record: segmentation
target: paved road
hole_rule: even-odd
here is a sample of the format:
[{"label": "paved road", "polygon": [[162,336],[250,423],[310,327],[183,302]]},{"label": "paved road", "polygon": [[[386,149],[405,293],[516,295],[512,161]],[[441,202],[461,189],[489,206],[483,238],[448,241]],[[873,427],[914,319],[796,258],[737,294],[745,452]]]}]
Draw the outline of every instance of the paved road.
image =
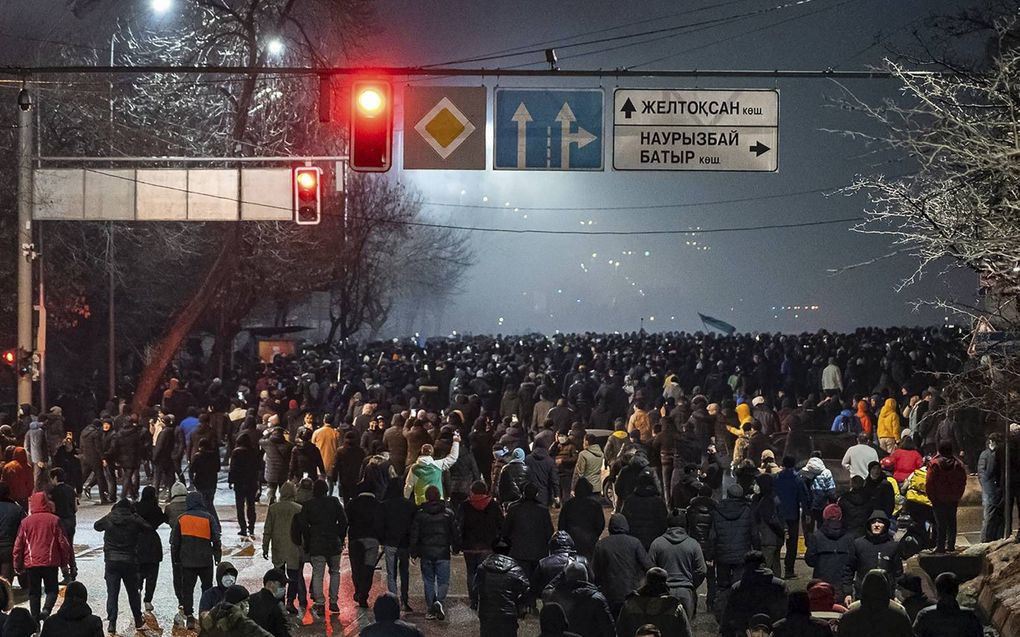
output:
[{"label": "paved road", "polygon": [[[447,635],[463,637],[479,633],[477,618],[467,605],[467,592],[462,558],[455,556],[453,562],[451,589],[448,597],[447,618],[444,622],[425,621],[423,595],[420,575],[415,573],[416,565],[412,564],[411,605],[416,611],[406,618],[421,627],[427,635]],[[102,535],[92,529],[93,523],[108,511],[110,507],[86,500],[82,502],[79,513],[75,548],[79,569],[79,579],[87,585],[93,611],[105,620],[106,591],[103,574]],[[230,561],[239,571],[238,583],[253,592],[261,587],[263,573],[272,566],[261,555],[261,534],[257,534],[256,544],[239,537],[231,492],[222,483],[215,500],[223,528],[224,560]],[[353,603],[349,564],[345,553],[342,563],[340,600],[341,612],[313,622],[310,616],[303,617],[294,632],[294,636],[333,635],[356,635],[360,627],[371,622],[371,611],[360,609]],[[188,637],[185,631],[172,629],[172,620],[177,610],[169,572],[169,559],[168,555],[162,566],[154,602],[154,612],[146,615],[149,635],[153,637],[160,634]],[[962,509],[960,519],[961,543],[977,541],[973,531],[979,527],[981,518],[980,510]],[[717,626],[709,613],[699,612],[695,622],[696,636],[717,635]],[[121,592],[119,634],[128,635],[132,633],[126,594]],[[798,578],[790,582],[791,588],[804,587],[810,575],[809,568],[800,560],[797,566]],[[520,635],[536,635],[540,632],[536,618],[528,618],[523,622]],[[385,588],[385,574],[380,569],[376,574],[373,596]],[[260,504],[258,508],[259,523],[256,528],[260,529],[267,507]],[[166,548],[168,542],[169,530],[164,526],[160,532]],[[704,606],[704,588],[702,588],[702,610]],[[196,607],[199,594],[196,590]]]}]

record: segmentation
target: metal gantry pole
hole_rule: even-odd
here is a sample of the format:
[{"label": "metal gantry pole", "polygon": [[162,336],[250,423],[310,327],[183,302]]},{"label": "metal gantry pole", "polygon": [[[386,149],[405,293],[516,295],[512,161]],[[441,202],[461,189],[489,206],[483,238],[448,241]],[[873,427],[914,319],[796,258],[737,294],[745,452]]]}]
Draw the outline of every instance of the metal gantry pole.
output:
[{"label": "metal gantry pole", "polygon": [[[18,225],[16,234],[17,274],[17,335],[18,357],[33,350],[33,291],[32,270],[34,253],[32,223],[32,200],[33,178],[32,153],[35,123],[31,95],[26,87],[18,93],[18,186],[17,195]],[[32,375],[19,373],[17,383],[17,399],[19,404],[32,404]]]}]

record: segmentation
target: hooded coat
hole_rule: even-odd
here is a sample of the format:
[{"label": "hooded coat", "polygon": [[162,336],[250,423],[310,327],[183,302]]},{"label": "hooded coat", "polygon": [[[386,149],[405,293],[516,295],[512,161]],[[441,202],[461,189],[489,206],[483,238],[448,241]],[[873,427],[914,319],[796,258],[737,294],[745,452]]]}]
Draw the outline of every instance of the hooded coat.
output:
[{"label": "hooded coat", "polygon": [[542,595],[545,604],[555,603],[561,606],[567,618],[570,629],[582,637],[615,637],[614,621],[609,609],[608,602],[601,592],[592,584],[586,581],[583,576],[584,568],[576,564],[569,567],[553,586],[548,587]]},{"label": "hooded coat", "polygon": [[226,591],[229,586],[223,586],[223,579],[225,575],[232,575],[236,583],[238,572],[236,568],[231,562],[221,561],[216,567],[214,577],[213,586],[203,591],[200,600],[198,609],[201,616],[218,604],[224,601]]},{"label": "hooded coat", "polygon": [[524,462],[528,469],[528,481],[537,488],[537,498],[540,503],[549,506],[553,500],[560,497],[559,481],[555,461],[550,455],[548,449],[541,446],[536,446],[532,453],[525,458]]},{"label": "hooded coat", "polygon": [[605,458],[601,447],[597,443],[590,445],[579,453],[574,469],[575,482],[582,478],[586,479],[591,486],[593,491],[600,494],[602,491],[602,468]]},{"label": "hooded coat", "polygon": [[482,623],[493,620],[517,622],[518,604],[522,603],[529,589],[529,582],[525,573],[515,560],[506,555],[492,554],[481,563],[476,572],[474,581],[478,596],[478,616]]},{"label": "hooded coat", "polygon": [[264,452],[264,474],[267,482],[273,484],[281,484],[287,480],[289,468],[291,451],[293,445],[284,438],[284,431],[282,427],[273,428],[270,434],[258,443]]},{"label": "hooded coat", "polygon": [[957,505],[961,499],[966,488],[967,470],[961,461],[957,458],[938,455],[930,464],[927,472],[926,485],[927,496],[933,505]]},{"label": "hooded coat", "polygon": [[841,510],[844,529],[852,536],[859,536],[864,534],[868,516],[872,510],[872,500],[868,493],[863,489],[852,489],[839,498],[838,503]]},{"label": "hooded coat", "polygon": [[720,634],[724,637],[743,637],[752,617],[757,614],[767,614],[774,623],[786,615],[788,603],[788,596],[785,583],[774,576],[771,570],[763,567],[754,569],[746,568],[740,580],[730,590],[720,624]]},{"label": "hooded coat", "polygon": [[724,564],[738,565],[743,563],[745,554],[753,548],[760,545],[751,505],[743,498],[727,497],[720,501],[713,512],[712,525],[709,535],[709,543],[711,547],[711,553],[716,561]]},{"label": "hooded coat", "polygon": [[171,529],[176,525],[179,518],[187,509],[187,498],[188,492],[186,487],[181,482],[176,482],[170,489],[171,498],[165,506],[164,511],[169,525]]},{"label": "hooded coat", "polygon": [[707,575],[707,568],[702,549],[696,540],[690,536],[682,526],[674,526],[652,542],[648,555],[654,565],[667,571],[667,584],[672,595],[679,596],[680,590],[696,591]]},{"label": "hooded coat", "polygon": [[877,428],[877,433],[879,438],[891,438],[898,441],[900,437],[901,427],[900,420],[895,399],[889,397],[884,403],[879,414]]},{"label": "hooded coat", "polygon": [[76,596],[65,594],[63,601],[58,609],[44,622],[40,637],[100,637],[104,636],[102,621],[98,616],[94,615],[86,600]]},{"label": "hooded coat", "polygon": [[515,560],[538,561],[548,554],[547,548],[548,542],[553,533],[553,528],[550,514],[548,508],[532,498],[525,497],[510,506],[504,522],[503,531],[505,535],[511,542],[511,550],[510,554]]},{"label": "hooded coat", "polygon": [[974,610],[967,608],[962,608],[955,599],[942,599],[936,605],[923,610],[918,614],[914,623],[914,631],[917,637],[982,637],[984,629]]},{"label": "hooded coat", "polygon": [[805,559],[807,565],[813,567],[812,577],[823,581],[831,585],[838,599],[842,599],[849,591],[843,592],[843,578],[849,557],[853,538],[845,532],[841,520],[826,520],[813,533],[807,540],[807,548]]},{"label": "hooded coat", "polygon": [[388,547],[396,547],[405,549],[409,547],[411,525],[417,513],[417,507],[413,500],[404,497],[402,487],[399,479],[393,479],[389,484],[381,506],[381,545]]},{"label": "hooded coat", "polygon": [[440,561],[449,560],[451,555],[451,550],[455,552],[459,551],[459,543],[460,537],[456,518],[453,512],[448,508],[443,500],[425,502],[420,506],[411,526],[409,547],[411,556],[425,560],[436,560]]},{"label": "hooded coat", "polygon": [[654,565],[640,541],[629,533],[629,525],[626,517],[619,513],[611,515],[609,523],[609,535],[599,540],[596,544],[592,560],[592,567],[595,582],[610,604],[614,606],[623,602],[625,598],[639,586],[648,569]]},{"label": "hooded coat", "polygon": [[206,510],[204,497],[199,492],[189,492],[186,497],[186,511],[177,518],[176,522],[171,525],[170,543],[172,560],[182,566],[189,568],[206,568],[219,561],[221,553],[220,526],[217,518]]},{"label": "hooded coat", "polygon": [[578,553],[590,559],[593,553],[597,541],[605,528],[606,522],[601,500],[593,493],[592,486],[584,479],[579,479],[576,485],[574,496],[564,504],[561,510],[558,523],[559,530],[568,532],[573,539]]},{"label": "hooded coat", "polygon": [[626,498],[621,513],[626,517],[630,527],[630,532],[641,541],[643,547],[647,550],[655,539],[664,533],[667,527],[668,510],[654,483],[646,479],[642,479],[633,494]]},{"label": "hooded coat", "polygon": [[400,620],[400,609],[399,602],[395,596],[389,595],[379,595],[374,603],[374,616],[375,622],[363,628],[360,632],[360,637],[424,637],[424,633],[413,624]]},{"label": "hooded coat", "polygon": [[168,521],[164,511],[159,507],[156,497],[155,489],[147,487],[142,492],[141,498],[135,507],[136,514],[148,524],[149,529],[143,531],[139,537],[137,546],[138,562],[142,564],[150,564],[162,562],[163,556],[163,545],[157,529]]},{"label": "hooded coat", "polygon": [[582,565],[588,573],[588,578],[592,577],[591,567],[586,558],[578,555],[572,538],[566,531],[557,531],[549,541],[548,556],[541,559],[531,578],[531,594],[538,597],[546,587],[565,571],[566,567],[574,563]]},{"label": "hooded coat", "polygon": [[336,497],[326,495],[314,496],[303,504],[299,517],[298,526],[301,530],[304,553],[308,556],[323,556],[327,557],[340,556],[348,528],[348,520],[343,505]]},{"label": "hooded coat", "polygon": [[32,464],[49,462],[49,454],[47,449],[45,433],[40,422],[34,419],[29,423],[29,427],[24,439],[24,447]]},{"label": "hooded coat", "polygon": [[73,564],[73,551],[58,518],[53,512],[52,504],[44,491],[31,494],[29,501],[29,514],[21,523],[13,548],[13,564],[16,572],[21,572],[28,568],[41,567],[68,566]]},{"label": "hooded coat", "polygon": [[17,502],[26,502],[32,494],[34,486],[33,470],[28,461],[28,455],[24,447],[16,447],[11,461],[4,464],[2,471],[2,481],[9,485],[11,499]]},{"label": "hooded coat", "polygon": [[499,473],[497,496],[500,503],[506,504],[522,499],[524,488],[530,479],[530,470],[523,460],[523,456],[519,459],[515,456],[508,461],[502,468]]},{"label": "hooded coat", "polygon": [[839,621],[839,637],[913,637],[914,633],[909,618],[901,605],[891,600],[888,582],[880,570],[867,573],[862,582],[860,600],[852,604]]},{"label": "hooded coat", "polygon": [[696,496],[690,502],[686,510],[686,529],[689,535],[701,546],[705,560],[714,559],[709,538],[713,520],[713,516],[717,503],[714,499],[708,496]]},{"label": "hooded coat", "polygon": [[289,481],[282,484],[279,491],[280,497],[278,501],[269,506],[264,524],[262,549],[264,554],[271,552],[272,562],[275,567],[285,566],[291,569],[297,568],[302,560],[301,546],[295,543],[291,532],[294,519],[301,511],[301,505],[295,502],[296,486]]},{"label": "hooded coat", "polygon": [[123,499],[115,503],[109,514],[101,518],[94,523],[94,530],[104,533],[104,558],[107,563],[114,562],[133,564],[138,564],[138,544],[144,534],[153,530],[151,525],[134,512],[131,502]]},{"label": "hooded coat", "polygon": [[878,569],[886,573],[888,591],[892,591],[895,583],[903,574],[903,565],[898,542],[889,533],[889,517],[882,511],[874,511],[868,518],[869,522],[876,519],[885,521],[885,529],[879,534],[873,534],[869,527],[865,536],[856,538],[850,545],[850,552],[844,572],[842,589],[846,595],[852,590],[860,593],[865,576],[872,570]]},{"label": "hooded coat", "polygon": [[672,637],[692,637],[693,633],[687,614],[679,599],[671,595],[647,593],[642,589],[628,596],[620,612],[616,625],[618,637],[632,637],[640,627],[650,623],[660,629],[661,635]]},{"label": "hooded coat", "polygon": [[463,553],[488,554],[491,550],[492,543],[500,534],[503,523],[503,515],[500,507],[491,496],[484,494],[471,494],[460,505],[459,515],[461,536],[460,543]]}]

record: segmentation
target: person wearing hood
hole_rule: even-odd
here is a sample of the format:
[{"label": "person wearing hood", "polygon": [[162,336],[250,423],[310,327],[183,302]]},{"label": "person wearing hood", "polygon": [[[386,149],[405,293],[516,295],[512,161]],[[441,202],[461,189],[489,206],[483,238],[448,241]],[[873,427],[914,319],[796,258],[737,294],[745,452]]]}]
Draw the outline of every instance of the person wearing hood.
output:
[{"label": "person wearing hood", "polygon": [[806,591],[796,591],[789,594],[787,616],[775,623],[772,637],[833,637],[833,631],[827,622],[812,617],[809,595]]},{"label": "person wearing hood", "polygon": [[10,485],[0,481],[0,577],[9,582],[14,579],[13,548],[19,529],[20,525],[26,514],[23,508],[10,498]]},{"label": "person wearing hood", "polygon": [[302,569],[304,561],[300,544],[295,543],[291,530],[295,517],[301,512],[301,505],[295,502],[296,487],[293,482],[287,481],[281,485],[279,493],[280,499],[268,508],[264,524],[262,549],[263,559],[269,559],[271,553],[271,562],[276,569],[281,570],[287,575],[287,586],[286,609],[289,614],[299,614],[295,605],[295,599],[303,609],[307,604],[307,600]]},{"label": "person wearing hood", "polygon": [[34,484],[33,469],[29,463],[27,451],[22,447],[14,447],[11,460],[3,465],[1,480],[10,486],[10,498],[26,509],[30,498],[33,493]]},{"label": "person wearing hood", "polygon": [[36,637],[39,633],[39,622],[34,618],[28,610],[22,607],[16,607],[11,610],[3,624],[3,632],[6,637]]},{"label": "person wearing hood", "polygon": [[405,612],[411,611],[408,601],[409,579],[409,555],[410,529],[417,512],[417,508],[413,500],[406,498],[403,494],[402,481],[398,478],[392,478],[388,484],[387,491],[381,504],[381,539],[386,567],[388,592],[397,595],[398,574],[400,581],[400,601]]},{"label": "person wearing hood", "polygon": [[107,589],[107,610],[108,632],[115,635],[118,612],[118,600],[122,581],[126,591],[136,630],[145,626],[141,608],[140,589],[138,582],[138,546],[144,534],[153,531],[152,526],[137,514],[131,501],[122,498],[113,507],[110,513],[94,522],[94,530],[104,533],[104,548],[105,578]]},{"label": "person wearing hood", "polygon": [[846,612],[847,608],[836,602],[836,596],[833,586],[823,581],[810,581],[807,587],[811,616],[827,623],[836,631],[839,619]]},{"label": "person wearing hood", "polygon": [[614,483],[614,493],[616,497],[616,511],[621,511],[627,498],[634,493],[638,486],[639,478],[644,474],[651,478],[656,490],[661,494],[661,489],[655,468],[651,467],[648,457],[640,447],[634,447],[623,452],[617,462],[619,468]]},{"label": "person wearing hood", "polygon": [[425,637],[423,632],[414,625],[400,619],[400,602],[395,594],[388,592],[377,597],[373,606],[374,622],[360,630],[360,637]]},{"label": "person wearing hood", "polygon": [[329,611],[334,614],[339,614],[340,560],[348,528],[348,520],[344,506],[339,499],[328,494],[328,483],[321,479],[314,482],[312,498],[303,503],[294,525],[299,530],[302,541],[303,555],[312,563],[311,596],[313,601],[312,618],[325,617],[326,611],[324,588],[325,570],[329,571]]},{"label": "person wearing hood", "polygon": [[137,548],[139,583],[137,587],[144,592],[143,602],[145,610],[149,612],[153,610],[152,602],[158,577],[160,564],[163,558],[163,549],[162,542],[157,530],[162,525],[168,521],[164,512],[159,506],[155,488],[151,485],[143,488],[139,502],[135,506],[135,513],[148,524],[149,529],[144,530],[138,539]]},{"label": "person wearing hood", "polygon": [[863,429],[860,421],[855,413],[851,408],[847,407],[842,410],[834,419],[831,426],[830,431],[836,433],[847,433],[856,435],[862,433]]},{"label": "person wearing hood", "polygon": [[567,619],[562,607],[555,603],[551,603],[543,606],[539,616],[539,623],[541,632],[538,637],[580,637],[577,633],[569,631],[569,627]]},{"label": "person wearing hood", "polygon": [[447,508],[438,488],[433,485],[425,490],[425,501],[420,507],[411,525],[409,550],[411,557],[420,561],[427,610],[426,619],[433,619],[441,621],[445,619],[445,603],[449,585],[451,552],[459,552],[460,536],[457,527],[457,519],[453,512]]},{"label": "person wearing hood", "polygon": [[[170,489],[170,499],[164,507],[164,511],[171,531],[177,523],[179,517],[187,511],[187,489],[182,482],[175,482]],[[181,569],[180,562],[174,558],[173,552],[171,551],[171,559],[172,577],[174,592],[178,602],[178,612],[173,620],[176,627],[185,625],[185,616],[183,612],[183,601]]]},{"label": "person wearing hood", "polygon": [[224,600],[203,615],[201,623],[201,633],[203,637],[274,637],[248,616],[249,594],[245,588],[235,584],[225,591]]},{"label": "person wearing hood", "polygon": [[349,430],[344,433],[341,444],[335,455],[333,465],[333,472],[330,477],[334,484],[339,484],[339,495],[345,505],[356,495],[356,487],[360,479],[363,465],[367,456],[366,451],[359,445],[357,432]]},{"label": "person wearing hood", "polygon": [[532,453],[525,458],[524,462],[528,469],[528,481],[536,487],[538,501],[542,504],[547,506],[554,505],[558,506],[560,499],[560,483],[557,474],[555,461],[542,441],[536,441]]},{"label": "person wearing hood", "polygon": [[382,534],[381,505],[370,484],[362,483],[358,488],[358,495],[351,499],[348,509],[348,517],[350,524],[348,530],[348,549],[355,600],[362,608],[368,608],[368,600],[373,580],[374,570],[379,558],[380,539]]},{"label": "person wearing hood", "polygon": [[689,618],[681,601],[671,594],[667,583],[668,575],[662,568],[654,567],[648,570],[644,577],[644,583],[628,596],[617,617],[616,630],[617,637],[633,637],[640,628],[650,624],[658,629],[661,635],[684,637],[692,637],[693,633]]},{"label": "person wearing hood", "polygon": [[605,457],[602,449],[597,442],[598,438],[593,434],[588,434],[584,436],[583,449],[578,455],[574,470],[574,489],[577,489],[576,482],[582,478],[586,479],[595,494],[602,494],[602,468],[605,462]]},{"label": "person wearing hood", "polygon": [[216,566],[215,579],[215,584],[210,588],[202,592],[199,604],[199,619],[205,613],[224,600],[225,592],[237,582],[238,572],[236,568],[230,562],[222,561]]},{"label": "person wearing hood", "polygon": [[865,490],[865,480],[859,476],[854,476],[850,481],[850,490],[842,495],[837,502],[842,512],[843,527],[851,537],[860,537],[866,534],[868,517],[872,508],[872,500],[870,496]]},{"label": "person wearing hood", "polygon": [[[66,482],[66,475],[63,469],[57,468],[49,470],[49,478],[52,485],[49,491],[49,496],[54,508],[54,513],[60,520],[63,529],[68,538],[68,542],[73,548],[77,517],[77,495],[73,487]],[[63,572],[64,580],[60,583],[65,584],[76,577],[78,573]]]},{"label": "person wearing hood", "polygon": [[895,398],[887,398],[882,407],[878,418],[877,429],[877,435],[881,448],[890,454],[894,451],[899,440],[902,428]]},{"label": "person wearing hood", "polygon": [[778,513],[779,517],[785,527],[785,538],[784,579],[792,578],[797,555],[800,527],[801,513],[810,511],[811,503],[811,497],[805,482],[799,475],[795,468],[796,460],[790,456],[785,456],[782,461],[783,469],[774,478],[774,490],[779,502]]},{"label": "person wearing hood", "polygon": [[512,503],[520,500],[523,496],[525,486],[530,483],[530,469],[525,462],[525,453],[522,448],[518,447],[512,450],[507,461],[499,472],[497,491],[497,498],[501,505],[507,507]]},{"label": "person wearing hood", "polygon": [[72,582],[66,587],[62,604],[45,622],[39,637],[102,637],[103,633],[102,620],[95,615],[87,602],[88,594],[85,585],[80,582]]},{"label": "person wearing hood", "polygon": [[697,590],[707,575],[707,568],[702,549],[698,542],[688,534],[685,528],[686,519],[678,508],[667,520],[668,529],[651,543],[648,555],[654,565],[666,571],[669,593],[681,601],[688,617],[693,619],[697,610]]},{"label": "person wearing hood", "polygon": [[291,450],[288,474],[291,480],[296,481],[306,476],[310,477],[314,480],[320,477],[326,478],[324,463],[318,448],[311,443],[312,430],[306,427],[302,427],[295,433],[295,445]]},{"label": "person wearing hood", "polygon": [[913,623],[913,627],[916,637],[982,637],[984,630],[982,624],[974,610],[961,607],[957,600],[959,592],[959,583],[956,575],[951,572],[943,572],[935,578],[935,587],[938,598],[936,605],[928,607],[920,612]]},{"label": "person wearing hood", "polygon": [[903,574],[903,565],[898,542],[892,536],[889,529],[889,517],[884,511],[876,510],[868,518],[866,536],[855,538],[850,547],[850,551],[844,571],[842,591],[845,595],[845,603],[849,606],[852,596],[860,599],[864,577],[874,570],[881,570],[886,576],[887,599],[891,594],[894,584]]},{"label": "person wearing hood", "polygon": [[788,595],[785,583],[764,566],[764,556],[758,551],[749,551],[745,556],[742,575],[729,591],[725,599],[725,605],[720,621],[720,636],[725,637],[741,637],[749,627],[751,618],[758,614],[767,614],[773,623],[787,615]]},{"label": "person wearing hood", "polygon": [[100,493],[100,502],[104,504],[110,501],[108,489],[102,465],[102,451],[100,421],[93,420],[83,428],[79,436],[79,441],[82,458],[83,488],[86,499],[91,499],[91,489],[93,485],[98,484]]},{"label": "person wearing hood", "polygon": [[272,505],[276,500],[277,491],[282,484],[287,481],[292,444],[286,439],[284,429],[278,425],[266,430],[259,444],[264,453],[264,474],[265,480],[269,487],[269,497],[268,504]]},{"label": "person wearing hood", "polygon": [[255,504],[257,497],[259,485],[259,462],[258,455],[247,436],[239,436],[236,441],[236,445],[230,453],[227,479],[229,488],[233,489],[235,496],[235,504],[237,519],[240,527],[239,536],[254,536],[256,517]]},{"label": "person wearing hood", "polygon": [[82,475],[82,466],[78,451],[75,447],[73,435],[69,432],[57,447],[52,459],[52,467],[61,469],[65,475],[65,481],[73,490],[76,498],[81,497],[83,484]]},{"label": "person wearing hood", "polygon": [[480,563],[476,571],[473,585],[477,596],[477,611],[481,629],[480,635],[496,637],[516,637],[518,629],[518,610],[526,601],[529,588],[529,580],[523,569],[510,555],[512,548],[510,541],[501,537],[494,541],[491,547],[493,552]]},{"label": "person wearing hood", "polygon": [[413,493],[416,504],[420,505],[425,502],[425,492],[433,485],[438,491],[441,499],[443,499],[443,473],[448,470],[458,461],[460,450],[460,436],[459,432],[454,432],[452,446],[449,455],[439,460],[433,458],[434,450],[432,444],[426,444],[421,447],[421,453],[409,469],[404,488],[404,496],[410,498]]},{"label": "person wearing hood", "polygon": [[878,569],[869,571],[862,579],[860,599],[850,606],[839,622],[839,637],[914,637],[914,632],[907,614],[901,605],[892,599],[886,573]]},{"label": "person wearing hood", "polygon": [[554,460],[558,482],[557,489],[563,502],[567,501],[571,498],[572,485],[579,453],[573,437],[566,430],[562,430],[557,433],[555,440],[549,448],[549,453]]},{"label": "person wearing hood", "polygon": [[[21,522],[13,549],[13,560],[15,573],[27,573],[31,614],[37,620],[48,617],[56,601],[58,590],[58,571],[60,567],[74,568],[74,554],[46,493],[41,491],[32,494],[29,500],[29,515]],[[39,608],[44,587],[46,594],[45,604]]]},{"label": "person wearing hood", "polygon": [[612,467],[615,463],[623,449],[629,442],[629,437],[627,431],[627,426],[626,421],[622,418],[618,418],[614,423],[614,430],[610,435],[606,443],[604,450],[604,462],[606,467]]},{"label": "person wearing hood", "polygon": [[218,520],[218,515],[214,503],[214,499],[218,481],[218,477],[221,466],[219,451],[214,442],[207,438],[203,438],[198,441],[197,449],[189,464],[189,472],[192,483],[197,492],[201,494],[205,501],[205,510]]},{"label": "person wearing hood", "polygon": [[478,595],[475,586],[475,574],[479,565],[492,553],[491,546],[501,534],[503,522],[502,510],[492,497],[487,494],[487,485],[480,480],[471,484],[471,495],[460,504],[458,515],[461,536],[460,545],[464,557],[470,606],[473,611],[478,609]]},{"label": "person wearing hood", "polygon": [[263,587],[249,598],[249,617],[274,637],[290,637],[290,626],[285,614],[283,606],[283,601],[288,588],[289,579],[283,570],[274,568],[268,570],[263,577]]},{"label": "person wearing hood", "polygon": [[33,471],[33,478],[38,490],[42,490],[46,480],[46,472],[49,459],[49,453],[47,449],[45,432],[42,425],[34,414],[32,415],[28,430],[24,439],[24,448]]},{"label": "person wearing hood", "polygon": [[870,502],[869,508],[873,510],[878,509],[883,510],[891,519],[894,513],[898,485],[895,489],[884,473],[881,462],[875,461],[868,465],[868,474],[864,482],[864,491],[868,495]]},{"label": "person wearing hood", "polygon": [[727,591],[738,576],[739,571],[743,568],[745,555],[760,544],[755,525],[752,507],[744,496],[743,488],[735,484],[727,488],[727,497],[720,501],[713,512],[709,540],[712,555],[715,561],[717,586],[719,591]]},{"label": "person wearing hood", "polygon": [[[780,563],[780,552],[786,531],[784,523],[780,520],[779,509],[779,498],[775,495],[773,475],[763,473],[755,478],[755,492],[751,499],[755,523],[760,541],[761,550],[765,559],[765,567],[779,575]],[[794,560],[796,556],[796,545],[794,546]],[[789,573],[792,579],[792,567]]]},{"label": "person wearing hood", "polygon": [[594,580],[607,600],[614,615],[618,613],[628,595],[637,588],[648,569],[654,566],[640,540],[629,533],[629,525],[626,517],[618,513],[613,513],[609,521],[609,535],[599,540],[596,544],[592,559],[592,569]]},{"label": "person wearing hood", "polygon": [[182,609],[187,628],[192,631],[198,626],[194,613],[194,590],[196,582],[201,581],[201,588],[204,592],[213,586],[213,564],[220,562],[221,554],[220,527],[217,519],[206,510],[205,499],[201,493],[191,492],[186,495],[186,511],[171,523],[170,543],[172,560],[180,565]]},{"label": "person wearing hood", "polygon": [[957,535],[957,510],[965,490],[967,479],[967,470],[961,461],[954,455],[951,443],[943,442],[939,447],[937,456],[931,460],[927,473],[926,486],[927,495],[931,503],[935,520],[936,540],[935,553],[955,552]]},{"label": "person wearing hood", "polygon": [[123,426],[113,435],[107,460],[121,470],[121,480],[122,484],[121,497],[134,500],[138,497],[140,482],[139,470],[144,456],[146,455],[147,447],[145,440],[148,434],[140,428],[133,417],[127,419]]},{"label": "person wearing hood", "polygon": [[893,476],[896,481],[901,484],[915,471],[921,467],[924,462],[923,458],[916,448],[913,438],[909,435],[903,435],[900,440],[898,447],[888,456],[893,464]]},{"label": "person wearing hood", "polygon": [[606,521],[601,499],[594,491],[587,479],[582,477],[577,479],[574,497],[564,503],[558,521],[559,530],[568,532],[574,541],[578,554],[590,560],[593,554],[596,544],[606,526]]},{"label": "person wearing hood", "polygon": [[554,533],[549,542],[549,554],[540,560],[530,579],[532,597],[539,597],[544,589],[558,577],[562,574],[568,565],[575,563],[581,564],[588,572],[589,582],[593,577],[590,563],[587,559],[577,554],[573,540],[567,532],[561,530]]},{"label": "person wearing hood", "polygon": [[812,577],[823,581],[831,585],[837,598],[843,599],[843,577],[850,554],[850,546],[854,538],[845,532],[842,522],[843,511],[838,505],[830,504],[824,510],[822,523],[807,540],[807,549],[805,557],[805,563],[813,568]]},{"label": "person wearing hood", "polygon": [[810,515],[810,525],[805,524],[805,534],[810,533],[817,525],[821,524],[823,511],[826,507],[836,499],[836,485],[831,471],[826,466],[823,459],[813,454],[807,461],[800,473],[800,478],[807,484],[808,500],[803,506]]},{"label": "person wearing hood", "polygon": [[534,484],[529,483],[524,488],[523,497],[509,507],[503,526],[503,534],[510,542],[512,548],[510,554],[524,571],[529,580],[535,571],[540,560],[548,555],[548,540],[554,533],[549,509],[537,501],[537,491]]},{"label": "person wearing hood", "polygon": [[559,604],[563,609],[571,630],[584,637],[616,637],[615,624],[606,598],[588,579],[587,569],[581,564],[575,562],[568,565],[560,577],[547,587],[541,596],[545,604]]},{"label": "person wearing hood", "polygon": [[621,512],[628,521],[631,534],[638,538],[646,550],[654,540],[666,531],[669,512],[652,476],[648,474],[641,474],[638,479],[637,487],[634,491],[624,502]]},{"label": "person wearing hood", "polygon": [[905,574],[897,583],[897,587],[900,591],[899,596],[899,602],[904,608],[912,625],[918,614],[926,608],[936,603],[925,594],[920,576],[911,574]]}]

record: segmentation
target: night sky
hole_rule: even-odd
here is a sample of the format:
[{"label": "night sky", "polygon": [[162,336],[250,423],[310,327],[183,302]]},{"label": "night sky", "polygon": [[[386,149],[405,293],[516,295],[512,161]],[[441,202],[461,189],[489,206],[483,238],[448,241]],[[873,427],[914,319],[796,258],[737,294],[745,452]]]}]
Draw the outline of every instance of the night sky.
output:
[{"label": "night sky", "polygon": [[[966,272],[933,273],[898,294],[895,288],[914,268],[906,254],[834,276],[828,270],[868,260],[893,251],[886,239],[853,233],[847,223],[793,229],[650,236],[548,236],[472,233],[478,263],[467,273],[463,288],[429,332],[607,331],[636,329],[642,316],[646,330],[701,330],[696,312],[717,316],[744,331],[849,330],[863,325],[943,324],[945,314],[911,308],[917,298],[973,296],[976,277]],[[614,87],[778,88],[780,92],[779,173],[613,173],[610,139],[605,144],[607,171],[576,174],[492,171],[395,171],[393,176],[420,189],[432,220],[464,226],[582,231],[711,229],[796,223],[858,216],[867,203],[862,199],[808,192],[845,186],[859,173],[901,174],[910,168],[901,158],[878,155],[825,129],[869,129],[867,120],[830,104],[844,89],[830,80],[680,79],[528,80],[488,77],[486,86],[604,87],[609,110]],[[420,65],[483,55],[514,47],[541,48],[556,40],[562,69],[637,67],[649,69],[862,69],[879,64],[888,51],[912,48],[915,28],[925,38],[925,18],[980,3],[942,0],[815,0],[711,28],[608,51],[630,41],[564,49],[562,44],[738,15],[784,4],[783,0],[699,0],[692,2],[490,2],[385,0],[377,3],[382,32],[368,43],[364,64]],[[5,0],[20,10],[0,12],[0,33],[40,38],[74,37],[82,42],[81,25],[58,1]],[[872,104],[897,94],[897,83],[890,80],[847,80],[845,87]],[[543,54],[469,64],[467,66],[545,68]],[[671,209],[604,210],[612,207],[675,204]],[[480,81],[432,80],[432,84],[476,84]],[[747,201],[715,205],[693,205],[734,199]],[[2,62],[13,62],[7,49]]]}]

